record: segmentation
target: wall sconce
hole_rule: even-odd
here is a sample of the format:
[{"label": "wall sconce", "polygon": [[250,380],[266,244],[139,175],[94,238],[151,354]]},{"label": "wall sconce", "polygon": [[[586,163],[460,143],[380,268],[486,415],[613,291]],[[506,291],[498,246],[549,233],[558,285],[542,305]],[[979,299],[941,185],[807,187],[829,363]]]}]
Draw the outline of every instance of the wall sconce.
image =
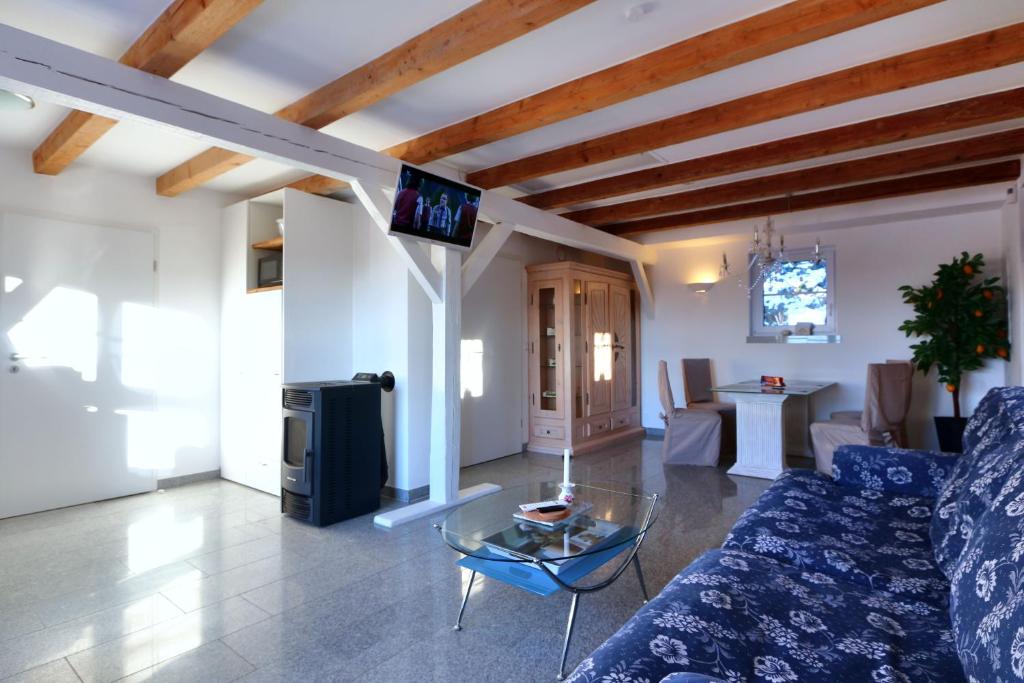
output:
[{"label": "wall sconce", "polygon": [[699,294],[705,294],[711,290],[715,283],[713,282],[697,282],[693,283],[689,283],[687,286],[690,290],[692,292]]}]

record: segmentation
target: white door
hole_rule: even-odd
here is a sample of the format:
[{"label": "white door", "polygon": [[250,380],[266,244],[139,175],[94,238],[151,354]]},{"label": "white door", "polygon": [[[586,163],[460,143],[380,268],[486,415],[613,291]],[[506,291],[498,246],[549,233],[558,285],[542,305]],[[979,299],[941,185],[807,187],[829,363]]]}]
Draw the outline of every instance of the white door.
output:
[{"label": "white door", "polygon": [[520,452],[522,448],[523,406],[523,391],[525,330],[522,321],[522,282],[523,266],[519,261],[498,256],[492,261],[463,300],[461,352],[462,439],[461,446],[461,466],[469,466]]},{"label": "white door", "polygon": [[78,224],[8,213],[0,216],[0,518],[153,490],[157,461],[154,387],[157,369],[153,343],[159,321],[154,305],[153,236],[148,233]]}]

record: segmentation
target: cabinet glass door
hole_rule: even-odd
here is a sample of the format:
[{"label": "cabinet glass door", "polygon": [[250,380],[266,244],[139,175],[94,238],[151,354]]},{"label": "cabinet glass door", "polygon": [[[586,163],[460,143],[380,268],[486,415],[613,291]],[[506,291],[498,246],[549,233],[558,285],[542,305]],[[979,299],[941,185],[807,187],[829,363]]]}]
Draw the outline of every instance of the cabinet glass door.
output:
[{"label": "cabinet glass door", "polygon": [[533,330],[530,356],[533,393],[531,400],[534,414],[543,417],[562,417],[562,362],[561,281],[537,283],[532,293],[531,313]]}]

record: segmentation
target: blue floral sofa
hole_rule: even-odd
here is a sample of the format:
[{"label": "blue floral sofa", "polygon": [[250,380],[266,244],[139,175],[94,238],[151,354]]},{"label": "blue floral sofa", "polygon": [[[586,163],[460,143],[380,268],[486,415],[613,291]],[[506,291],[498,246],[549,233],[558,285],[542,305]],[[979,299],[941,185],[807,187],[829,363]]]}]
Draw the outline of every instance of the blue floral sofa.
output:
[{"label": "blue floral sofa", "polygon": [[575,669],[569,680],[579,683],[674,683],[678,681],[865,681],[883,683],[975,681],[989,683],[1024,680],[1024,387],[1009,387],[990,390],[967,425],[963,455],[859,446],[842,446],[835,455],[832,478],[810,471],[788,470],[738,520],[720,549],[707,552],[676,576],[663,591]]}]

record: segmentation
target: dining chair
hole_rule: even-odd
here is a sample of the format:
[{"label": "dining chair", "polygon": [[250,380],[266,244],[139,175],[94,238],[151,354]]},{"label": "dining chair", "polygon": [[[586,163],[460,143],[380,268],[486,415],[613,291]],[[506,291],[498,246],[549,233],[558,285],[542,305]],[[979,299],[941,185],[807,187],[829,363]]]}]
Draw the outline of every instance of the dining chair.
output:
[{"label": "dining chair", "polygon": [[[841,421],[855,424],[859,424],[862,418],[863,410],[845,410],[831,412],[830,421]],[[906,431],[906,420],[900,426],[898,437],[895,442],[906,449],[908,442]],[[885,361],[888,364],[902,364],[911,365],[911,376],[914,371],[910,360],[904,359],[889,359]],[[906,402],[906,412],[909,413],[909,409],[912,398],[912,381],[907,389],[905,398]]]},{"label": "dining chair", "polygon": [[859,416],[859,421],[853,421],[850,413],[838,415],[828,422],[813,423],[810,428],[816,467],[819,472],[831,475],[833,454],[837,447],[845,444],[890,445],[906,447],[906,419],[909,411],[913,368],[907,361],[868,364],[864,409]]},{"label": "dining chair", "polygon": [[683,409],[676,406],[668,375],[668,366],[666,361],[658,361],[658,390],[663,412],[661,417],[665,424],[665,433],[662,458],[665,464],[677,465],[684,464],[688,465],[713,466],[717,465],[721,448],[721,416],[714,411]]},{"label": "dining chair", "polygon": [[700,410],[717,412],[722,417],[722,453],[735,453],[736,443],[736,405],[730,402],[716,401],[712,390],[711,361],[707,358],[683,358],[681,362],[684,381],[684,394],[687,408]]}]

